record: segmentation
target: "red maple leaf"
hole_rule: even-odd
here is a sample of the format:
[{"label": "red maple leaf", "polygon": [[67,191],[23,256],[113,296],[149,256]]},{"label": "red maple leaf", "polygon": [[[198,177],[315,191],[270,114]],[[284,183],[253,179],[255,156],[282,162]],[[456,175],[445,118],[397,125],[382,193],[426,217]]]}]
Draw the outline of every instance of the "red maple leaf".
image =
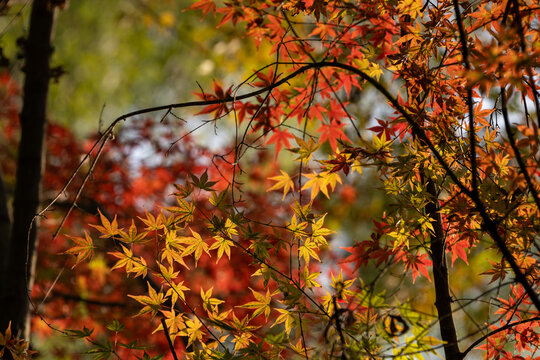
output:
[{"label": "red maple leaf", "polygon": [[351,143],[350,139],[346,135],[343,130],[344,124],[343,124],[337,120],[332,120],[330,124],[325,124],[323,123],[317,131],[321,133],[319,140],[320,145],[326,141],[328,141],[333,151],[337,151],[337,144],[338,140]]},{"label": "red maple leaf", "polygon": [[[210,102],[213,102],[227,99],[231,97],[232,86],[225,91],[223,89],[215,80],[214,82],[214,94],[208,94],[203,92],[199,93],[193,93],[195,95],[203,100]],[[227,102],[223,101],[218,103],[213,103],[206,106],[201,111],[196,114],[197,115],[207,114],[215,112],[215,118],[219,118],[220,116],[229,112],[229,106]]]},{"label": "red maple leaf", "polygon": [[272,136],[266,141],[266,145],[274,143],[275,145],[275,150],[276,158],[283,146],[288,149],[289,147],[290,149],[290,144],[289,139],[293,139],[295,137],[289,131],[285,130],[281,130],[278,128],[274,128]]},{"label": "red maple leaf", "polygon": [[210,12],[215,12],[216,10],[216,4],[215,6],[214,0],[200,0],[191,5],[188,9],[197,10],[201,10],[203,14],[203,17],[207,15]]},{"label": "red maple leaf", "polygon": [[401,250],[396,253],[396,261],[401,260],[405,266],[405,270],[412,270],[413,280],[413,284],[419,274],[423,275],[431,282],[428,269],[429,266],[432,266],[432,262],[429,258],[429,254],[420,254],[422,255],[415,254]]}]

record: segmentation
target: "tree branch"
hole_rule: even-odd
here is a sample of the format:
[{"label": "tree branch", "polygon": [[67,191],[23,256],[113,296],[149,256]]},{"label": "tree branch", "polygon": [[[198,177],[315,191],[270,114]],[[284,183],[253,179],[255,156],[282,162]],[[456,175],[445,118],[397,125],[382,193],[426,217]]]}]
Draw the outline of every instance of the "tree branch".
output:
[{"label": "tree branch", "polygon": [[[470,151],[471,174],[472,182],[471,192],[478,195],[478,180],[476,154],[476,135],[474,117],[474,108],[471,84],[466,83],[467,95],[467,101],[469,116],[469,127],[468,131],[469,135]],[[456,20],[458,27],[463,59],[463,63],[467,72],[470,70],[470,63],[468,57],[468,48],[466,36],[461,16],[459,5],[459,0],[453,0],[453,2]]]},{"label": "tree branch", "polygon": [[462,359],[471,351],[478,345],[491,336],[492,336],[498,333],[511,328],[518,325],[534,321],[538,321],[540,320],[540,316],[537,316],[532,318],[514,322],[505,325],[484,335],[471,344],[467,349],[462,352]]},{"label": "tree branch", "polygon": [[515,158],[518,165],[521,173],[522,173],[531,194],[538,208],[540,209],[540,199],[537,191],[535,187],[529,174],[520,152],[516,144],[516,140],[512,131],[508,113],[507,105],[506,92],[504,88],[501,88],[501,108],[503,116],[505,127],[506,132],[509,140],[510,145],[514,153]]},{"label": "tree branch", "polygon": [[169,347],[173,356],[174,360],[178,360],[178,358],[172,341],[170,335],[164,318],[162,316],[161,321],[161,323],[166,337],[168,342]]}]

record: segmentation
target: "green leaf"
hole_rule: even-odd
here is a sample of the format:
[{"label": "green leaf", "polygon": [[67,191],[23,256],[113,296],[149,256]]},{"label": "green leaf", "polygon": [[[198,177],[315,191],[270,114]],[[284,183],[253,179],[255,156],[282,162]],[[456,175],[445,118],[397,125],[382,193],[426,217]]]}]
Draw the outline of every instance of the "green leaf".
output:
[{"label": "green leaf", "polygon": [[114,350],[112,344],[108,341],[104,343],[97,343],[93,342],[92,344],[97,347],[88,351],[88,354],[94,354],[93,359],[99,360],[103,359],[105,360],[109,358],[112,354]]},{"label": "green leaf", "polygon": [[184,198],[186,198],[192,193],[194,189],[191,183],[187,181],[186,180],[186,184],[184,186],[176,184],[174,184],[174,188],[175,187],[177,191],[174,195]]},{"label": "green leaf", "polygon": [[221,210],[224,210],[232,205],[225,204],[225,202],[228,188],[223,191],[218,193],[219,192],[212,192],[212,193],[209,199],[210,203],[216,207]]},{"label": "green leaf", "polygon": [[137,350],[143,350],[148,348],[148,346],[143,345],[139,345],[137,341],[132,341],[128,344],[123,343],[119,343],[119,346],[121,346],[125,348]]},{"label": "green leaf", "polygon": [[85,338],[91,336],[94,330],[93,329],[89,329],[85,326],[84,325],[83,330],[70,329],[66,329],[65,332],[66,332],[68,336],[76,338]]},{"label": "green leaf", "polygon": [[194,175],[190,174],[192,180],[192,184],[196,187],[202,190],[211,191],[213,186],[218,182],[216,181],[208,181],[208,175],[206,169],[205,172],[200,176],[202,177],[198,178]]},{"label": "green leaf", "polygon": [[142,357],[136,356],[137,359],[142,360],[159,360],[163,358],[165,356],[163,355],[157,355],[150,357],[150,355],[145,351]]},{"label": "green leaf", "polygon": [[124,331],[125,325],[122,324],[115,319],[105,327],[111,331],[118,332]]}]

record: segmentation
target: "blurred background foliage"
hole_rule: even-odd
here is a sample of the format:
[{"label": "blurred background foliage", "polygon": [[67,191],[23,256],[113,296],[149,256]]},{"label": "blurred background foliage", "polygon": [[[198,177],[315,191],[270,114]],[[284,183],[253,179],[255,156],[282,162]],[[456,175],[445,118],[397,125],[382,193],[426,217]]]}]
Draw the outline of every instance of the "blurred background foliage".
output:
[{"label": "blurred background foliage", "polygon": [[[239,29],[226,25],[216,29],[217,20],[211,15],[201,19],[199,12],[185,10],[192,2],[184,0],[130,0],[120,1],[98,0],[87,1],[72,0],[58,15],[54,38],[53,66],[57,68],[59,76],[52,87],[49,105],[51,120],[70,127],[81,137],[98,129],[99,117],[103,107],[102,119],[105,125],[116,117],[133,110],[163,104],[190,100],[192,91],[200,91],[197,82],[204,88],[215,78],[230,83],[237,83],[253,69],[264,63],[266,51],[256,52],[252,41],[244,38]],[[1,38],[0,45],[9,63],[10,70],[20,69],[23,63],[16,58],[21,52],[18,39],[26,35],[31,1],[14,1],[0,19]]]}]

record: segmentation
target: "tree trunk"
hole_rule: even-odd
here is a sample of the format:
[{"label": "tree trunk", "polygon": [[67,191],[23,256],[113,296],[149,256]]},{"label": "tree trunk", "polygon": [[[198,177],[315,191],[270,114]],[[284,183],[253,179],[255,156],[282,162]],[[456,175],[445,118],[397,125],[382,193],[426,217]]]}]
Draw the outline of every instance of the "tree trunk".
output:
[{"label": "tree trunk", "polygon": [[441,216],[439,211],[438,196],[435,184],[431,179],[425,179],[427,190],[431,197],[430,201],[425,207],[426,216],[430,218],[435,233],[431,237],[430,246],[431,256],[433,264],[433,274],[436,298],[435,305],[437,310],[440,330],[442,340],[445,341],[444,347],[445,357],[446,360],[457,360],[461,359],[461,355],[458,344],[452,309],[451,305],[452,301],[450,293],[446,255],[445,236]]},{"label": "tree trunk", "polygon": [[[3,268],[8,265],[6,262],[8,258],[8,246],[10,238],[11,228],[11,216],[9,206],[9,196],[8,191],[3,180],[3,175],[0,169],[0,274],[4,274],[5,269]],[[0,332],[2,332],[6,329],[0,328]]]},{"label": "tree trunk", "polygon": [[29,292],[33,286],[36,256],[35,251],[37,247],[37,222],[33,220],[39,209],[43,168],[46,122],[46,110],[50,73],[50,59],[52,52],[51,38],[54,19],[54,9],[49,0],[34,0],[30,19],[28,39],[25,44],[25,62],[24,66],[25,78],[23,93],[23,105],[20,117],[21,137],[18,152],[16,180],[13,203],[13,220],[10,241],[5,247],[7,256],[3,269],[0,299],[0,329],[5,329],[11,320],[13,334],[20,338],[29,339],[30,332],[29,319]]}]

